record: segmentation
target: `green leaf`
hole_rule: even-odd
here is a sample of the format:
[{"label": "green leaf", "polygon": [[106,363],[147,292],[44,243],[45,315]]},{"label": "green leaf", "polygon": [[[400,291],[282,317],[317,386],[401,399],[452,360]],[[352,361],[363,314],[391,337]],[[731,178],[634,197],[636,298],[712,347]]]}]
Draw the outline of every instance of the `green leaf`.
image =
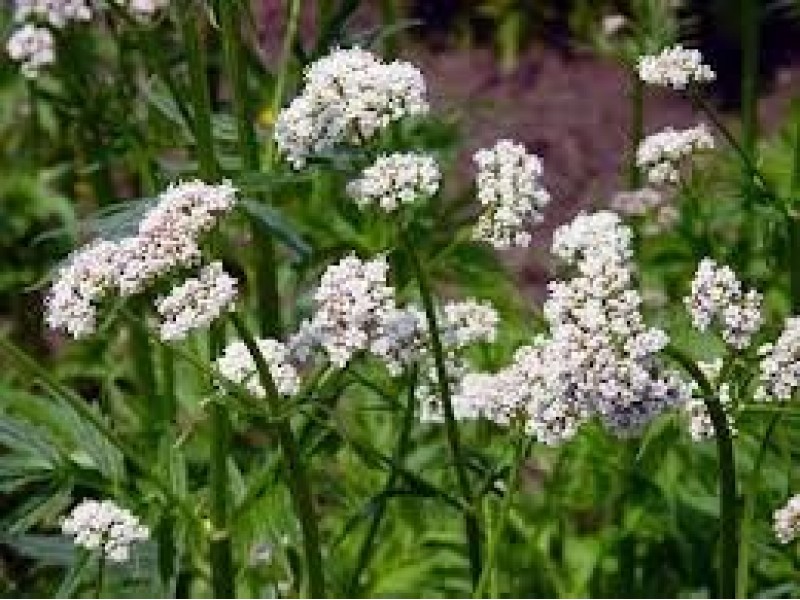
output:
[{"label": "green leaf", "polygon": [[311,247],[285,219],[279,211],[269,205],[249,199],[244,199],[241,204],[250,216],[269,233],[278,239],[295,254],[296,258],[302,261],[309,259],[312,253]]}]

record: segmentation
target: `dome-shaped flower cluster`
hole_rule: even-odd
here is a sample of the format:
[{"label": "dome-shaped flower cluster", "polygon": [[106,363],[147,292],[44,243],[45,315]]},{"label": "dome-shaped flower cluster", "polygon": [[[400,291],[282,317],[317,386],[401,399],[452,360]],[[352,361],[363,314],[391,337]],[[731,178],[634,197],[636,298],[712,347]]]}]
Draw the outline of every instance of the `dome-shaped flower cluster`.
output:
[{"label": "dome-shaped flower cluster", "polygon": [[128,510],[120,507],[110,500],[99,501],[91,499],[87,499],[76,505],[68,516],[63,520],[61,529],[64,534],[73,537],[75,544],[89,550],[100,550],[106,558],[114,562],[125,562],[129,559],[131,547],[135,544],[149,538],[149,529],[139,523],[139,519]]},{"label": "dome-shaped flower cluster", "polygon": [[800,386],[800,317],[792,317],[787,320],[783,331],[774,343],[762,345],[758,350],[761,357],[760,368],[760,384],[755,394],[756,400],[773,400],[786,401],[791,399],[794,393]]},{"label": "dome-shaped flower cluster", "polygon": [[279,148],[294,167],[301,168],[309,158],[332,149],[342,143],[357,145],[373,138],[381,129],[405,117],[423,115],[429,110],[424,79],[420,71],[410,63],[399,61],[385,63],[373,54],[360,48],[337,49],[306,68],[303,91],[277,116],[273,135]]},{"label": "dome-shaped flower cluster", "polygon": [[51,31],[46,27],[35,25],[27,22],[12,33],[7,43],[7,51],[11,59],[20,64],[21,72],[26,78],[35,79],[43,68],[55,63],[55,40]]},{"label": "dome-shaped flower cluster", "polygon": [[[689,396],[689,389],[676,372],[663,368],[656,355],[668,344],[668,337],[663,331],[645,326],[640,311],[641,297],[632,287],[631,232],[614,213],[601,212],[591,215],[581,214],[571,223],[559,229],[554,236],[553,252],[578,271],[570,280],[551,282],[544,312],[550,327],[549,335],[538,338],[532,346],[519,350],[512,365],[492,376],[497,379],[494,389],[517,390],[502,397],[488,392],[494,387],[486,377],[463,378],[457,403],[469,406],[471,414],[505,423],[514,412],[525,419],[526,429],[544,443],[557,443],[572,436],[587,419],[596,416],[610,429],[621,435],[634,434],[661,412],[684,401]],[[483,391],[467,389],[468,384],[478,385]],[[475,401],[485,397],[485,406]]]},{"label": "dome-shaped flower cluster", "polygon": [[360,178],[353,181],[348,185],[348,193],[359,207],[376,206],[386,212],[394,212],[401,206],[428,199],[436,194],[440,187],[441,174],[435,159],[431,156],[418,153],[394,153],[378,157],[374,164],[364,169]]},{"label": "dome-shaped flower cluster", "polygon": [[692,84],[698,84],[714,81],[716,75],[712,68],[703,62],[703,57],[699,50],[685,48],[679,44],[675,46],[666,48],[656,55],[646,55],[639,58],[637,66],[637,71],[640,78],[645,83],[667,87],[677,90],[683,90]]},{"label": "dome-shaped flower cluster", "polygon": [[[259,398],[266,398],[266,391],[261,382],[255,361],[243,341],[234,341],[225,347],[220,357],[216,361],[216,365],[221,375],[231,381],[245,387],[250,393]],[[285,344],[269,338],[256,340],[259,351],[267,365],[277,391],[283,396],[292,396],[298,393],[300,386],[300,378],[296,365],[292,362],[290,354]]]},{"label": "dome-shaped flower cluster", "polygon": [[[141,293],[153,282],[177,269],[195,266],[201,261],[200,236],[210,230],[222,216],[235,206],[236,190],[230,184],[210,185],[195,180],[171,187],[160,196],[157,204],[147,212],[139,224],[137,234],[114,242],[108,241],[93,242],[74,254],[59,271],[46,301],[46,320],[51,327],[64,330],[76,338],[85,337],[95,331],[99,304],[109,292],[114,291],[124,296]],[[199,315],[195,306],[195,319]]]},{"label": "dome-shaped flower cluster", "polygon": [[493,147],[479,150],[472,158],[478,169],[476,180],[477,197],[482,209],[474,230],[475,239],[484,241],[498,249],[530,246],[531,236],[527,229],[542,220],[541,210],[550,202],[550,196],[542,182],[542,163],[538,156],[527,153],[525,147],[510,140],[499,140]]},{"label": "dome-shaped flower cluster", "polygon": [[791,497],[788,501],[785,506],[779,509],[774,512],[774,531],[779,542],[783,544],[787,544],[795,540],[800,534],[800,494]]},{"label": "dome-shaped flower cluster", "polygon": [[645,138],[638,147],[636,159],[637,165],[645,171],[649,182],[654,185],[673,184],[680,182],[680,169],[687,160],[696,153],[713,149],[715,145],[714,139],[705,124],[700,124],[694,127],[683,130],[677,130],[669,126],[661,131]]},{"label": "dome-shaped flower cluster", "polygon": [[715,325],[719,326],[724,341],[735,348],[742,349],[748,347],[752,337],[760,328],[762,321],[761,307],[762,297],[760,293],[754,290],[744,292],[741,283],[734,272],[728,266],[720,266],[710,258],[705,258],[700,262],[691,286],[691,295],[684,299],[694,327],[701,331],[705,331]]},{"label": "dome-shaped flower cluster", "polygon": [[207,327],[217,318],[226,311],[233,310],[232,304],[237,294],[237,281],[225,272],[220,262],[216,261],[201,269],[198,278],[190,278],[172,289],[169,295],[156,300],[155,307],[162,319],[159,327],[161,338],[165,340],[175,340],[184,338],[193,330]]}]

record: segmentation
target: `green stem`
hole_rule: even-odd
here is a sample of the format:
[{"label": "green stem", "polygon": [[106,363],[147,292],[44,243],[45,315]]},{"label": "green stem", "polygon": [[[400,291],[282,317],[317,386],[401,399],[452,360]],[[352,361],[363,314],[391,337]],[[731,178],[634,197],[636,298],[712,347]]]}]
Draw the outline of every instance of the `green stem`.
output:
[{"label": "green stem", "polygon": [[796,125],[793,167],[787,216],[787,225],[789,229],[789,250],[787,259],[790,271],[790,285],[792,314],[800,314],[800,260],[796,260],[800,253],[800,209],[800,171],[800,109],[795,114]]},{"label": "green stem", "polygon": [[714,429],[718,455],[719,469],[720,535],[720,567],[718,596],[722,598],[735,598],[736,589],[738,558],[738,522],[735,460],[731,434],[726,414],[709,381],[691,358],[671,345],[665,350],[665,354],[675,360],[699,385]]},{"label": "green stem", "polygon": [[[273,119],[277,118],[278,113],[282,107],[289,67],[292,57],[293,47],[296,39],[301,5],[301,0],[289,0],[289,8],[285,34],[283,39],[282,56],[273,93],[270,110]],[[274,140],[270,140],[267,149],[265,164],[268,170],[272,168],[275,158],[275,147]],[[327,2],[321,2],[320,6],[325,6]]]},{"label": "green stem", "polygon": [[[211,410],[210,486],[211,498],[211,523],[210,558],[213,595],[218,598],[236,597],[235,572],[228,508],[229,495],[229,480],[227,464],[229,450],[230,424],[226,408],[218,403],[213,403]],[[190,84],[194,129],[201,178],[208,182],[216,181],[219,176],[219,168],[216,160],[213,139],[211,97],[208,77],[206,52],[201,40],[199,15],[204,15],[190,2],[185,2],[178,10],[185,45]],[[214,324],[209,333],[209,357],[212,361],[222,346],[223,330]]]},{"label": "green stem", "polygon": [[190,84],[193,129],[196,139],[200,176],[208,182],[216,181],[219,171],[214,151],[211,98],[207,70],[207,61],[205,49],[201,43],[199,15],[205,14],[191,2],[185,2],[177,8],[185,47]]},{"label": "green stem", "polygon": [[742,145],[750,158],[754,160],[758,130],[757,93],[759,53],[760,24],[761,16],[759,0],[744,0],[740,13],[742,54],[741,58],[742,62],[741,96],[742,100]]},{"label": "green stem", "polygon": [[642,177],[641,171],[637,163],[637,151],[644,134],[644,84],[639,77],[635,69],[631,67],[629,77],[629,83],[630,87],[629,96],[631,115],[628,167],[628,189],[635,190],[642,186]]},{"label": "green stem", "polygon": [[[258,145],[252,112],[252,103],[249,91],[243,49],[240,39],[239,3],[233,0],[225,0],[219,3],[219,12],[226,69],[230,79],[239,151],[242,161],[243,171],[254,172],[260,170],[260,161]],[[262,333],[276,338],[280,337],[281,326],[280,299],[277,278],[276,251],[273,239],[254,218],[251,224],[252,237],[257,250],[255,254],[255,285],[259,307],[258,313]]]},{"label": "green stem", "polygon": [[489,540],[489,546],[486,553],[486,560],[478,583],[473,594],[473,598],[483,598],[493,573],[497,558],[500,542],[503,537],[512,501],[518,486],[522,463],[527,453],[528,445],[521,427],[516,436],[514,447],[513,458],[510,468],[504,496],[500,507],[495,529]]},{"label": "green stem", "polygon": [[103,597],[104,580],[106,561],[105,551],[101,548],[98,560],[98,569],[95,592],[95,598],[99,599]]},{"label": "green stem", "polygon": [[413,372],[409,378],[410,382],[406,406],[401,429],[392,459],[393,464],[383,487],[383,491],[375,508],[366,534],[359,550],[356,566],[350,579],[349,585],[345,593],[346,597],[355,597],[363,573],[372,558],[372,550],[376,537],[385,514],[388,500],[387,494],[393,489],[400,476],[398,466],[402,465],[407,454],[411,431],[414,423],[415,393],[416,372]]},{"label": "green stem", "polygon": [[739,157],[746,174],[754,180],[758,185],[760,191],[772,200],[776,202],[779,200],[779,196],[772,187],[769,182],[760,170],[747,150],[736,138],[731,132],[713,108],[705,98],[695,90],[689,91],[689,97],[697,109],[705,113],[714,126],[722,135],[725,140]]},{"label": "green stem", "polygon": [[[285,418],[275,425],[286,463],[286,472],[290,491],[303,534],[303,542],[308,584],[308,592],[311,597],[320,598],[325,597],[325,588],[319,535],[316,517],[313,505],[311,490],[304,464],[300,457],[300,452],[290,423]],[[254,337],[239,315],[232,313],[230,319],[255,362],[261,385],[264,387],[271,411],[275,414],[279,409],[279,394],[276,388],[267,363],[262,354]]]},{"label": "green stem", "polygon": [[434,357],[441,401],[444,414],[446,436],[454,464],[460,494],[465,504],[464,517],[470,568],[473,585],[477,585],[481,574],[481,550],[480,529],[467,473],[461,451],[458,431],[451,399],[450,386],[446,368],[445,357],[440,335],[433,298],[425,269],[416,253],[413,240],[404,231],[403,242],[412,262],[427,321],[431,349]]},{"label": "green stem", "polygon": [[773,433],[781,418],[781,413],[776,413],[771,418],[764,432],[756,459],[751,472],[745,498],[740,530],[740,538],[739,561],[737,579],[736,597],[746,599],[749,585],[749,573],[750,525],[754,517],[756,500],[758,492],[760,471],[767,453],[768,445]]}]

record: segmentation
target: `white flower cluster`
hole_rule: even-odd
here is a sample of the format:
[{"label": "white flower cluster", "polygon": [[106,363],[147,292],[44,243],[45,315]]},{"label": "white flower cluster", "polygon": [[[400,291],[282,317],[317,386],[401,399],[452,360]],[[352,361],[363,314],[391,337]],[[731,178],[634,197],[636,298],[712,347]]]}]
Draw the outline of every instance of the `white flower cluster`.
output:
[{"label": "white flower cluster", "polygon": [[313,339],[314,344],[323,348],[332,364],[340,368],[344,367],[356,352],[368,350],[386,318],[396,310],[394,289],[387,284],[388,264],[383,256],[367,261],[363,261],[351,254],[330,267],[324,272],[314,296],[316,308],[311,321],[305,324],[302,331]]},{"label": "white flower cluster", "polygon": [[167,296],[157,299],[155,303],[156,309],[162,318],[160,326],[160,335],[163,340],[176,340],[185,338],[192,330],[206,327],[227,310],[233,310],[232,306],[237,294],[237,281],[225,272],[220,262],[216,261],[202,268],[198,278],[190,278],[174,288]]},{"label": "white flower cluster", "polygon": [[138,17],[147,18],[151,17],[161,10],[169,6],[170,0],[121,0],[121,4],[132,14]]},{"label": "white flower cluster", "polygon": [[[266,398],[266,391],[260,381],[255,360],[242,340],[229,343],[215,363],[221,375],[232,382],[242,385],[258,398]],[[278,393],[285,396],[291,396],[297,394],[300,388],[300,378],[297,368],[293,363],[286,345],[281,342],[269,338],[256,340],[256,344],[268,367]]]},{"label": "white flower cluster", "polygon": [[[684,411],[689,420],[689,430],[692,441],[699,442],[715,439],[715,430],[711,417],[699,388],[695,386],[694,391],[699,394],[688,398],[684,407]],[[729,383],[718,381],[723,365],[722,359],[718,359],[711,362],[699,362],[698,366],[710,383],[716,387],[717,397],[725,414],[731,435],[736,435],[737,431],[734,413],[734,407]]]},{"label": "white flower cluster", "polygon": [[691,295],[684,299],[694,327],[701,331],[705,331],[715,324],[720,327],[723,340],[729,345],[739,349],[744,349],[749,345],[752,337],[760,328],[762,321],[761,309],[762,295],[753,289],[745,293],[735,273],[728,266],[720,266],[710,258],[705,258],[700,262],[691,286]]},{"label": "white flower cluster", "polygon": [[72,22],[85,22],[91,20],[93,15],[91,7],[86,0],[17,0],[15,5],[14,20],[18,22],[29,21],[37,21],[46,23],[53,27],[61,29]]},{"label": "white flower cluster", "polygon": [[304,89],[277,117],[273,136],[280,150],[296,168],[302,167],[310,157],[330,150],[342,142],[357,145],[374,137],[379,130],[407,116],[424,115],[429,110],[424,79],[420,71],[410,63],[399,61],[385,63],[373,54],[360,48],[334,50],[308,67],[304,74]]},{"label": "white flower cluster", "polygon": [[787,320],[783,331],[774,343],[766,344],[759,348],[759,354],[762,358],[760,364],[760,384],[756,391],[755,398],[762,401],[773,399],[781,401],[786,401],[791,399],[795,391],[800,385],[800,318],[792,317]]},{"label": "white flower cluster", "polygon": [[712,68],[703,62],[702,54],[698,50],[685,48],[679,45],[664,49],[658,55],[646,55],[639,58],[637,66],[638,75],[643,82],[656,85],[672,88],[676,90],[683,90],[689,85],[714,81],[716,75]]},{"label": "white flower cluster", "polygon": [[779,542],[783,544],[787,544],[795,540],[800,533],[800,494],[791,497],[788,501],[785,506],[779,509],[774,512],[774,531]]},{"label": "white flower cluster", "polygon": [[43,68],[55,63],[55,41],[52,33],[48,28],[26,23],[11,34],[7,43],[7,51],[10,58],[21,65],[21,72],[26,78],[35,79]]},{"label": "white flower cluster", "polygon": [[[631,232],[614,213],[600,212],[592,215],[581,214],[571,223],[559,229],[554,236],[553,253],[577,269],[577,275],[572,280],[551,282],[544,312],[550,327],[550,336],[538,338],[532,346],[519,350],[512,365],[495,376],[497,389],[518,391],[501,397],[486,392],[493,387],[485,378],[466,379],[459,396],[478,399],[484,396],[487,406],[473,408],[473,413],[503,423],[514,412],[524,416],[526,429],[544,443],[553,444],[570,438],[587,419],[597,415],[607,427],[621,435],[635,434],[653,418],[666,409],[684,401],[691,392],[676,372],[661,368],[656,356],[669,342],[663,331],[645,326],[639,308],[641,301],[639,293],[632,289]],[[466,390],[467,383],[478,383],[483,391]]]},{"label": "white flower cluster", "polygon": [[59,272],[47,300],[47,322],[51,327],[63,329],[76,338],[85,337],[95,330],[99,303],[109,291],[114,290],[124,296],[140,293],[152,282],[175,269],[195,266],[201,259],[199,236],[212,228],[222,215],[234,208],[236,190],[227,183],[211,185],[193,181],[171,187],[160,196],[157,205],[148,211],[140,223],[137,234],[115,242],[103,241],[92,243],[77,252]]},{"label": "white flower cluster", "polygon": [[669,126],[661,131],[645,138],[638,147],[636,160],[638,166],[646,171],[648,180],[652,185],[671,184],[679,183],[680,178],[680,169],[683,163],[692,155],[698,152],[714,149],[715,144],[714,139],[705,124],[700,124],[694,127],[683,130],[677,130]]},{"label": "white flower cluster", "polygon": [[542,220],[541,210],[550,202],[550,196],[542,182],[542,163],[538,157],[528,153],[523,146],[510,140],[499,140],[493,147],[477,151],[473,159],[478,169],[476,180],[477,199],[483,208],[475,227],[474,238],[487,242],[497,249],[530,246],[531,234],[525,229]]},{"label": "white flower cluster", "polygon": [[432,156],[416,153],[395,153],[388,155],[380,156],[375,163],[364,170],[360,178],[353,181],[348,185],[348,193],[359,207],[376,206],[386,212],[395,212],[401,205],[410,204],[419,200],[427,200],[436,194],[440,185],[441,175],[438,165]]},{"label": "white flower cluster", "polygon": [[150,537],[148,528],[140,524],[138,518],[126,509],[120,507],[110,500],[99,501],[88,498],[75,506],[71,512],[62,522],[62,531],[65,535],[73,537],[75,544],[89,550],[99,549],[105,557],[114,562],[125,562],[129,559],[131,546]]},{"label": "white flower cluster", "polygon": [[116,284],[118,272],[117,243],[100,240],[89,244],[72,256],[65,266],[61,268],[46,300],[46,322],[52,329],[63,329],[75,338],[85,337],[96,330],[98,304],[109,290]]}]

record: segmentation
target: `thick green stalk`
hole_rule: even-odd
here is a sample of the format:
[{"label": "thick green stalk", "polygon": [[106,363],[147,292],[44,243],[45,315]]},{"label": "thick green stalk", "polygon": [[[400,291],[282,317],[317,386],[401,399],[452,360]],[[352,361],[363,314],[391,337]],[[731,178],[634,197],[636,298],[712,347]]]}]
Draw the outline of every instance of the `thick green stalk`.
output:
[{"label": "thick green stalk", "polygon": [[[270,108],[270,112],[273,119],[277,118],[278,113],[282,107],[289,67],[296,38],[300,13],[301,0],[289,0],[289,9],[283,43],[281,61],[278,71]],[[265,165],[268,170],[272,168],[275,158],[275,145],[272,139],[267,148]],[[325,6],[326,2],[322,2],[320,6]]]},{"label": "thick green stalk", "polygon": [[692,359],[674,347],[668,347],[665,353],[676,361],[695,381],[699,386],[714,429],[718,455],[719,471],[720,533],[719,549],[720,553],[720,566],[718,598],[734,598],[736,593],[738,558],[738,523],[735,461],[731,433],[725,412],[713,388],[706,377]]},{"label": "thick green stalk", "polygon": [[800,253],[800,101],[797,107],[796,114],[793,169],[790,192],[790,196],[788,200],[787,223],[789,230],[789,241],[790,245],[787,261],[790,266],[790,283],[792,314],[800,315],[800,261],[798,257]]},{"label": "thick green stalk", "polygon": [[[286,462],[286,471],[289,487],[296,513],[301,525],[308,583],[308,592],[311,597],[320,598],[325,597],[325,588],[319,534],[309,481],[291,425],[285,418],[274,424]],[[275,415],[280,414],[279,395],[270,372],[269,367],[260,351],[257,342],[244,322],[235,312],[229,316],[236,330],[255,362],[261,384],[265,389],[271,412]]]},{"label": "thick green stalk", "polygon": [[95,598],[99,599],[103,597],[104,582],[105,576],[106,560],[105,551],[101,548],[99,553],[98,562],[98,567],[95,591]]},{"label": "thick green stalk", "polygon": [[746,493],[741,521],[739,559],[736,594],[736,598],[746,598],[749,585],[749,573],[750,525],[754,517],[756,501],[758,493],[761,471],[761,467],[766,456],[770,439],[781,418],[781,413],[776,413],[771,418],[764,432],[756,459],[752,468]]},{"label": "thick green stalk", "polygon": [[741,58],[742,66],[741,92],[742,112],[742,145],[750,157],[754,159],[758,131],[757,92],[761,14],[760,0],[742,0],[740,15],[742,54]]},{"label": "thick green stalk", "polygon": [[465,505],[464,517],[470,568],[473,585],[477,585],[481,574],[481,550],[480,529],[471,491],[468,477],[460,446],[459,435],[452,404],[449,380],[447,374],[444,351],[442,345],[433,298],[425,269],[416,253],[413,241],[405,232],[403,236],[404,245],[412,261],[415,274],[427,321],[431,349],[433,354],[439,387],[439,392],[444,414],[446,436],[454,464],[460,494]]},{"label": "thick green stalk", "polygon": [[392,467],[383,487],[383,492],[373,512],[369,527],[360,547],[356,565],[345,593],[346,597],[355,597],[358,590],[362,574],[368,565],[373,555],[372,551],[376,537],[387,508],[387,493],[393,489],[400,476],[398,467],[402,465],[408,452],[411,430],[414,424],[415,390],[416,373],[412,373],[409,378],[410,382],[406,406],[401,428],[392,459]]},{"label": "thick green stalk", "polygon": [[517,434],[514,446],[513,458],[511,463],[505,493],[499,511],[495,529],[490,538],[482,573],[473,594],[473,598],[483,598],[496,564],[499,546],[504,534],[512,501],[518,487],[521,468],[528,446],[526,442],[524,432],[520,430]]},{"label": "thick green stalk", "polygon": [[[225,407],[215,402],[211,407],[210,422],[211,433],[210,466],[211,519],[210,559],[213,597],[220,598],[235,598],[235,570],[228,511],[229,487],[227,463],[229,452],[229,437],[230,423]],[[186,54],[189,75],[194,129],[200,177],[207,182],[215,182],[219,176],[219,169],[215,154],[213,139],[211,95],[208,77],[206,52],[201,40],[199,16],[206,14],[190,2],[184,2],[178,9]],[[213,360],[221,348],[223,336],[220,328],[212,325],[209,336],[209,359]]]},{"label": "thick green stalk", "polygon": [[737,140],[713,108],[697,90],[690,90],[689,97],[696,109],[704,112],[713,125],[721,134],[741,160],[744,172],[758,186],[760,191],[773,201],[778,202],[779,196],[759,168],[753,158],[748,152],[744,145]]},{"label": "thick green stalk", "polygon": [[638,189],[642,184],[641,170],[637,163],[637,151],[643,137],[644,127],[644,84],[641,80],[635,68],[631,68],[629,76],[629,99],[631,111],[631,116],[628,165],[628,185],[629,189],[634,190]]},{"label": "thick green stalk", "polygon": [[208,182],[213,182],[218,178],[219,172],[214,150],[212,120],[212,110],[210,90],[207,71],[207,61],[206,52],[201,42],[200,24],[197,16],[206,14],[192,2],[185,2],[177,8],[185,47],[190,86],[193,127],[201,177]]},{"label": "thick green stalk", "polygon": [[[230,79],[239,151],[241,158],[243,171],[255,172],[260,169],[259,147],[254,124],[253,105],[249,90],[241,40],[239,12],[240,3],[234,0],[225,0],[219,3],[219,13],[226,70]],[[281,330],[280,301],[277,278],[276,252],[274,240],[254,219],[251,226],[252,237],[256,247],[255,258],[255,284],[258,302],[258,312],[262,334],[278,338]]]}]

